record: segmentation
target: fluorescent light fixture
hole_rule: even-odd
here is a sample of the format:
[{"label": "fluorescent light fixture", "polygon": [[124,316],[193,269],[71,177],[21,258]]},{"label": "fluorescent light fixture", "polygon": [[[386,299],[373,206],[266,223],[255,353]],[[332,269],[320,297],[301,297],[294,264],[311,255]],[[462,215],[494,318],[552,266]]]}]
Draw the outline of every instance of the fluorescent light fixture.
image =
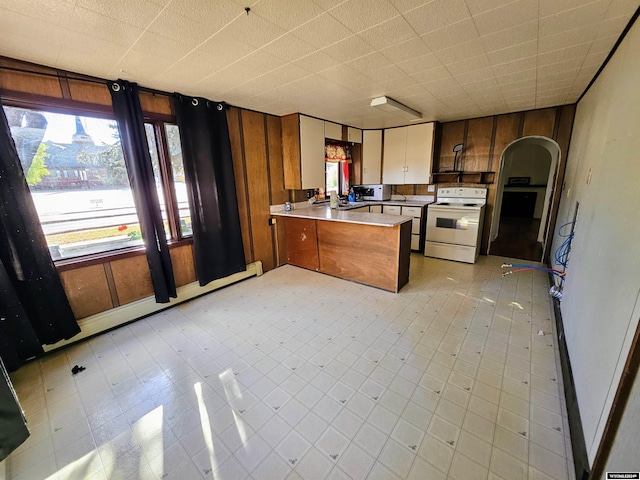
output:
[{"label": "fluorescent light fixture", "polygon": [[379,108],[384,111],[410,120],[422,119],[422,114],[419,112],[391,98],[386,96],[381,97],[378,97],[371,100],[371,106]]}]

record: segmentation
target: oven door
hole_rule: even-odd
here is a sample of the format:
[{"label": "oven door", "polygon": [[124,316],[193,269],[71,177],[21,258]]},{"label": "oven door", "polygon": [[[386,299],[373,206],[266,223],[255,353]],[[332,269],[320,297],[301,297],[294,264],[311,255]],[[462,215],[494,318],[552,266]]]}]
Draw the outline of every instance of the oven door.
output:
[{"label": "oven door", "polygon": [[478,233],[480,212],[480,208],[448,206],[429,205],[428,210],[426,232],[426,240],[428,241],[458,245],[463,245],[475,247],[478,239]]}]

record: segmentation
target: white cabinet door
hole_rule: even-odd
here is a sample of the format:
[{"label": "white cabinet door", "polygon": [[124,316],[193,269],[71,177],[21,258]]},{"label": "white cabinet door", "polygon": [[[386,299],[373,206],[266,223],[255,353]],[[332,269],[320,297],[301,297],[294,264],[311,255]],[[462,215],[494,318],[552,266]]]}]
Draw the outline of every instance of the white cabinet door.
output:
[{"label": "white cabinet door", "polygon": [[433,154],[434,127],[434,123],[424,123],[426,124],[413,125],[406,127],[407,131],[405,169],[404,184],[426,184],[430,183],[431,166]]},{"label": "white cabinet door", "polygon": [[324,121],[317,119],[300,115],[300,139],[301,161],[301,189],[324,188],[325,184],[325,136]]},{"label": "white cabinet door", "polygon": [[362,206],[364,207],[359,207],[347,210],[350,212],[369,212],[369,206]]},{"label": "white cabinet door", "polygon": [[401,213],[401,206],[385,205],[383,207],[383,213],[385,214],[400,215]]},{"label": "white cabinet door", "polygon": [[363,140],[362,155],[363,169],[362,184],[379,184],[381,180],[382,143],[382,130],[365,130],[363,133]]},{"label": "white cabinet door", "polygon": [[384,138],[383,173],[382,178],[383,184],[405,184],[405,164],[407,141],[407,126],[398,128],[386,129],[384,132]]},{"label": "white cabinet door", "polygon": [[382,206],[380,205],[371,205],[369,206],[371,214],[372,213],[377,213],[381,214],[382,212]]},{"label": "white cabinet door", "polygon": [[332,122],[324,121],[324,137],[326,138],[338,140],[342,140],[342,125],[338,124]]},{"label": "white cabinet door", "polygon": [[347,138],[348,142],[357,143],[362,143],[363,138],[362,135],[362,130],[356,128],[350,127],[348,127],[347,133],[348,131]]}]

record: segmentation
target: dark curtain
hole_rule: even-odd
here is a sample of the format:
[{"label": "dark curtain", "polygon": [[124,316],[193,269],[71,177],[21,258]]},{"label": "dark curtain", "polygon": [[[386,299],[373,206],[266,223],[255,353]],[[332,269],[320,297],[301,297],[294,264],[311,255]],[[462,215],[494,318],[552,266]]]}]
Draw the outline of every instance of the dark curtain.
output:
[{"label": "dark curtain", "polygon": [[180,130],[185,176],[187,185],[193,232],[195,264],[197,277],[201,286],[220,278],[246,270],[236,193],[233,167],[225,104],[218,102],[211,102],[206,99],[187,97],[176,93],[177,122]]},{"label": "dark curtain", "polygon": [[15,370],[27,359],[42,353],[41,345],[55,343],[61,340],[70,338],[80,331],[51,257],[10,131],[9,126],[0,102],[1,117],[0,122],[0,353],[9,370]]},{"label": "dark curtain", "polygon": [[4,460],[7,456],[28,438],[29,432],[26,426],[26,421],[9,377],[0,359],[0,461]]},{"label": "dark curtain", "polygon": [[156,300],[159,303],[168,303],[171,297],[175,298],[177,295],[171,260],[164,229],[149,150],[147,142],[142,111],[140,104],[137,84],[119,80],[108,84],[111,93],[114,111],[118,125],[125,162],[143,237]]}]

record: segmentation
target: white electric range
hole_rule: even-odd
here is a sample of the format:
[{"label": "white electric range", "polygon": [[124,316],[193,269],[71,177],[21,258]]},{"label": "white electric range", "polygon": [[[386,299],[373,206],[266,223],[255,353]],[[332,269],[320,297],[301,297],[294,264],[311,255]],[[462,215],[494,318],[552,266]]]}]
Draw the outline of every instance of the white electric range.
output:
[{"label": "white electric range", "polygon": [[469,263],[475,263],[479,253],[484,217],[487,189],[480,187],[444,187],[437,190],[437,201],[427,206],[427,218],[425,252],[425,256],[452,260]]}]

